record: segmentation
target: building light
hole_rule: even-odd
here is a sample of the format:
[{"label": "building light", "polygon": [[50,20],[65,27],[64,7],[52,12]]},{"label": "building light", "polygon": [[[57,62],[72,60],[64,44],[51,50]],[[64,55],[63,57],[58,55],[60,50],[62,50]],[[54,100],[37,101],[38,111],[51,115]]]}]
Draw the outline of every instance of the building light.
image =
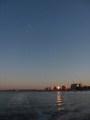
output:
[{"label": "building light", "polygon": [[58,91],[60,88],[58,85],[57,87]]}]

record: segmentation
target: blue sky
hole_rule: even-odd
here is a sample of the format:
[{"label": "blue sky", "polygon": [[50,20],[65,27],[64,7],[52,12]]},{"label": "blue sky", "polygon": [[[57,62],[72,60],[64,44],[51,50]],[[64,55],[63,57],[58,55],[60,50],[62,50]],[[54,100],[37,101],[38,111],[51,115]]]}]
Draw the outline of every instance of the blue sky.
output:
[{"label": "blue sky", "polygon": [[7,0],[9,1],[3,0],[5,1],[0,1],[0,44],[0,89],[19,88],[31,88],[42,89],[47,86],[60,85],[66,85],[70,86],[71,82],[81,82],[86,85],[90,85],[90,1],[88,0],[31,0]]}]

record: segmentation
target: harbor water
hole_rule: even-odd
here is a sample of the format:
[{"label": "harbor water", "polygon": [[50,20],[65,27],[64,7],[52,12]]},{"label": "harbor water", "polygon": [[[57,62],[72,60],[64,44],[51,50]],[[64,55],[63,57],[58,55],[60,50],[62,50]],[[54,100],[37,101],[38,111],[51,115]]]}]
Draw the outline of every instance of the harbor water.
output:
[{"label": "harbor water", "polygon": [[0,120],[90,120],[90,91],[86,91],[80,92],[81,91],[75,92],[69,92],[51,91],[32,91],[25,92],[27,91],[1,91],[0,94]]}]

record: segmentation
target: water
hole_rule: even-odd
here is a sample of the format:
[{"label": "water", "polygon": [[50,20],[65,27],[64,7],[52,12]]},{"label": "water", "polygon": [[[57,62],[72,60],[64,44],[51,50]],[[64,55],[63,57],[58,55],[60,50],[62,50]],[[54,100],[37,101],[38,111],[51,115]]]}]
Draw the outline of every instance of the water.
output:
[{"label": "water", "polygon": [[63,92],[57,91],[49,92],[45,91],[37,92],[39,91],[33,92],[7,92],[1,91],[0,94],[0,120],[90,120],[90,91],[86,92]]}]

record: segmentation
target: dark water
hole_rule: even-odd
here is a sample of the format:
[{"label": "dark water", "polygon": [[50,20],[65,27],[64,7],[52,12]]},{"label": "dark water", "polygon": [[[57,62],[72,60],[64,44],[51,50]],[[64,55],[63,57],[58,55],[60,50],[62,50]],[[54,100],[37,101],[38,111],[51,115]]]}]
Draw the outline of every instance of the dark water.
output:
[{"label": "dark water", "polygon": [[90,92],[54,92],[46,92],[42,91],[44,92],[0,92],[0,120],[90,120]]}]

